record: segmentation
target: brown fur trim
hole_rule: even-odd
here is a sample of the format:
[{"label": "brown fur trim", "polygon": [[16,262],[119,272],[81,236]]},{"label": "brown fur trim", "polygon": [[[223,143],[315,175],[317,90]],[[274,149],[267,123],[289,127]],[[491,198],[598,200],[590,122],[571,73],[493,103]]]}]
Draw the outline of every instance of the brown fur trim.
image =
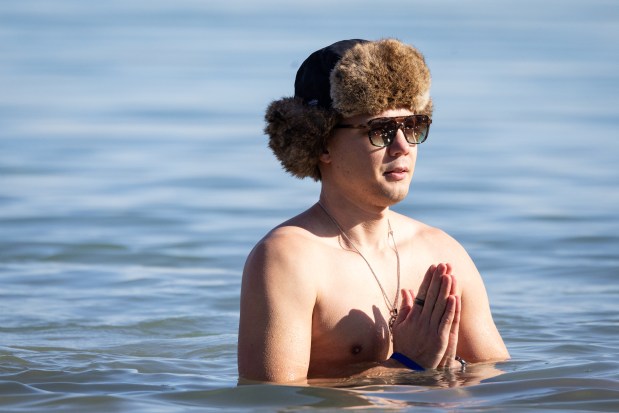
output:
[{"label": "brown fur trim", "polygon": [[430,84],[430,73],[421,54],[413,47],[402,43],[394,39],[387,39],[374,42],[358,44],[346,52],[331,72],[331,97],[333,101],[333,108],[346,117],[362,114],[374,115],[389,109],[407,109],[416,113],[423,113],[431,115],[431,103],[429,94]]},{"label": "brown fur trim", "polygon": [[317,181],[321,179],[320,172],[318,167],[319,157],[326,145],[327,140],[333,127],[341,119],[335,112],[305,105],[300,98],[289,97],[272,102],[267,109],[265,116],[266,123],[265,132],[270,137],[269,146],[272,150],[286,171],[299,178],[310,177]]}]

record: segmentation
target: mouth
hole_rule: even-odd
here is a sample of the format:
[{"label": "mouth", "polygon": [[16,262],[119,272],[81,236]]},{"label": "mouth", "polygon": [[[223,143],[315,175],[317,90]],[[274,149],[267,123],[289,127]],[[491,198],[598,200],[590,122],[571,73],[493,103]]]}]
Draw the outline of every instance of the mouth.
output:
[{"label": "mouth", "polygon": [[408,174],[409,170],[407,167],[395,167],[387,171],[382,175],[388,178],[389,180],[393,180],[398,181],[406,178]]},{"label": "mouth", "polygon": [[384,174],[384,175],[394,173],[406,173],[409,171],[407,167],[395,167],[391,169],[386,171]]}]

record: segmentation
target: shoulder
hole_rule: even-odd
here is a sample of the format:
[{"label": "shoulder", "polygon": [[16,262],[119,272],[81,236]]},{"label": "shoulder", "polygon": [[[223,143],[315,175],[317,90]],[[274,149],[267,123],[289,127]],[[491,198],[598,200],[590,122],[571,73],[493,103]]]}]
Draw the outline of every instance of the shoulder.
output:
[{"label": "shoulder", "polygon": [[461,277],[467,278],[472,277],[479,277],[478,271],[470,256],[460,242],[443,230],[399,214],[394,214],[392,224],[399,248],[401,244],[403,250],[407,251],[417,260],[422,263],[421,267],[425,270],[429,265],[441,263],[447,263],[451,264]]},{"label": "shoulder", "polygon": [[247,258],[243,272],[243,283],[252,285],[260,290],[275,288],[278,290],[297,289],[302,286],[307,292],[315,289],[316,256],[320,256],[321,240],[311,229],[295,218],[280,225],[272,230],[256,244]]},{"label": "shoulder", "polygon": [[400,215],[401,222],[406,223],[405,228],[408,228],[407,237],[404,241],[404,245],[409,248],[408,251],[423,263],[422,268],[427,269],[429,265],[436,265],[440,263],[449,264],[458,281],[459,289],[468,301],[482,297],[486,294],[482,278],[475,264],[465,249],[457,240],[441,229],[411,219]]},{"label": "shoulder", "polygon": [[402,234],[402,242],[411,243],[415,243],[417,247],[421,247],[435,251],[440,254],[459,254],[466,253],[460,243],[446,232],[439,228],[431,226],[422,222],[403,215],[398,213],[392,212],[392,224],[395,231]]},{"label": "shoulder", "polygon": [[248,264],[256,264],[266,260],[272,265],[295,265],[302,264],[306,257],[310,256],[313,249],[317,248],[320,241],[319,237],[307,229],[294,223],[289,221],[273,229],[259,241],[250,253],[247,260]]}]

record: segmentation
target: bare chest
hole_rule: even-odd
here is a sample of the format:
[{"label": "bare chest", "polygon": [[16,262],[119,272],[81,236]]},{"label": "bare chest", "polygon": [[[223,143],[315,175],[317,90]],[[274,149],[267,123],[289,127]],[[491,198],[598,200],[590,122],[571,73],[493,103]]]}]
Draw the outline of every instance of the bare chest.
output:
[{"label": "bare chest", "polygon": [[[392,344],[388,324],[390,309],[393,305],[398,292],[397,267],[395,255],[376,260],[371,264],[374,275],[362,258],[357,255],[348,253],[320,265],[320,287],[312,322],[312,339],[309,377],[333,377],[350,375],[367,367],[368,363],[376,363],[386,360],[389,356]],[[400,272],[400,288],[412,288],[412,279],[409,264],[402,262]]]}]

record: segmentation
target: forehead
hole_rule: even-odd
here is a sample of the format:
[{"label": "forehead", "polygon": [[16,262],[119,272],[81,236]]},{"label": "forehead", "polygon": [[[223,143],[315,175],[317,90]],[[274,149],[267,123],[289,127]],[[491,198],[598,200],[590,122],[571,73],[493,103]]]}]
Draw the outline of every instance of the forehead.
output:
[{"label": "forehead", "polygon": [[383,117],[392,117],[407,116],[415,114],[409,110],[405,109],[390,109],[378,113],[373,115],[364,114],[346,118],[342,119],[347,123],[363,124],[366,123],[372,119]]}]

